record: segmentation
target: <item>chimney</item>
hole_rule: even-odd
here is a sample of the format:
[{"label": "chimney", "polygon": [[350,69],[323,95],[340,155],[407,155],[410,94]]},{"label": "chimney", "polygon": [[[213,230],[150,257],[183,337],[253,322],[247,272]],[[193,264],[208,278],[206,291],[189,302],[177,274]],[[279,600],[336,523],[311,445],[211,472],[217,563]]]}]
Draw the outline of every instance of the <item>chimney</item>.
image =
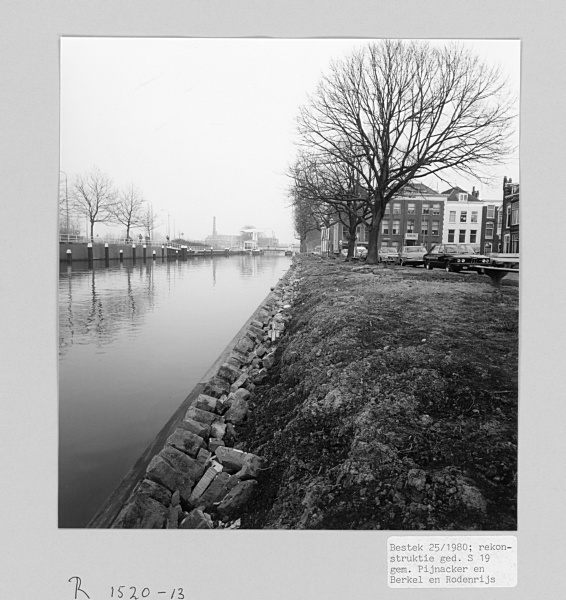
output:
[{"label": "chimney", "polygon": [[215,236],[217,235],[216,228],[216,218],[214,215],[213,220],[213,228],[212,235]]}]

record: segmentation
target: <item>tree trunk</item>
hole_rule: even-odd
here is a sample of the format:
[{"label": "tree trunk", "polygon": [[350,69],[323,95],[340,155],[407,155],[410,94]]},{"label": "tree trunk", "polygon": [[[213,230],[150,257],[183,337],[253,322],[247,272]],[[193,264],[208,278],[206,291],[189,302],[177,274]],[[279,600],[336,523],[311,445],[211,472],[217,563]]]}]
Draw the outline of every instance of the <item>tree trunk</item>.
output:
[{"label": "tree trunk", "polygon": [[93,237],[94,239],[93,231],[94,233],[94,221],[91,220],[90,225],[90,234],[91,242],[95,241],[94,240]]},{"label": "tree trunk", "polygon": [[376,198],[374,201],[374,206],[372,212],[372,220],[369,228],[368,251],[366,259],[367,264],[378,264],[379,234],[380,226],[385,208],[383,200]]},{"label": "tree trunk", "polygon": [[356,238],[355,233],[354,231],[354,235],[350,235],[348,241],[348,253],[346,258],[346,262],[352,259],[355,255],[355,248]]},{"label": "tree trunk", "polygon": [[300,253],[306,253],[307,251],[307,241],[306,236],[300,239]]}]

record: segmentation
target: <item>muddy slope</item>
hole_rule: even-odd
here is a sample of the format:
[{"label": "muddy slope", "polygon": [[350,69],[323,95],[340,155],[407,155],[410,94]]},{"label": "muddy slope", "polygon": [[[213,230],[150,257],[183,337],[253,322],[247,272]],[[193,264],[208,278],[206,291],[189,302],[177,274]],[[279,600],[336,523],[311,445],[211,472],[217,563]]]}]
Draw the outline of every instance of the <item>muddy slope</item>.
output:
[{"label": "muddy slope", "polygon": [[329,529],[383,529],[512,530],[516,528],[516,489],[518,337],[518,288],[505,286],[496,292],[486,278],[473,274],[459,275],[408,267],[370,268],[331,259],[305,258],[299,261],[300,277],[289,327],[276,352],[276,361],[268,379],[254,391],[254,408],[239,438],[242,447],[267,459],[268,467],[259,479],[259,492],[242,517],[242,528]]}]

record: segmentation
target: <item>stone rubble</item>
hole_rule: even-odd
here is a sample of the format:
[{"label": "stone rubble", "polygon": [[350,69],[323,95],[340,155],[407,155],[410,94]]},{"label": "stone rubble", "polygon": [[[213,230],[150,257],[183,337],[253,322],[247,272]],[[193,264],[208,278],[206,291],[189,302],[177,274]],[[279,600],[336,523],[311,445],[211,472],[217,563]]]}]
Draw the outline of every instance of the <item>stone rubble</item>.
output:
[{"label": "stone rubble", "polygon": [[185,529],[237,528],[241,525],[236,513],[256,492],[258,485],[257,478],[265,466],[262,458],[234,447],[237,443],[237,428],[244,422],[253,405],[253,391],[256,385],[265,380],[276,361],[277,340],[283,335],[289,320],[299,280],[296,265],[293,265],[272,291],[266,302],[257,310],[246,331],[215,375],[207,382],[202,393],[188,409],[183,420],[167,440],[164,447],[149,463],[144,478],[136,486],[113,523],[112,528],[152,528]]}]

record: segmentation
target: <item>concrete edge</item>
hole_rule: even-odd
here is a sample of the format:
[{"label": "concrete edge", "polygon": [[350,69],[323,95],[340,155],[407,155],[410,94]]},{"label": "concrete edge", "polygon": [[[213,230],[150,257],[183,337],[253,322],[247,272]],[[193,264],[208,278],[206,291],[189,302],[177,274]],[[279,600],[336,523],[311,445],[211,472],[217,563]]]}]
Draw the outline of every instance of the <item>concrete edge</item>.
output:
[{"label": "concrete edge", "polygon": [[268,303],[275,289],[288,278],[291,272],[296,267],[294,262],[288,269],[258,306],[222,352],[213,364],[200,379],[173,415],[138,459],[111,494],[95,514],[85,528],[109,529],[129,497],[135,486],[142,479],[150,461],[164,446],[167,439],[182,421],[188,409],[202,392],[207,381],[213,377],[232,351],[238,342],[244,335],[251,322],[264,304]]}]

